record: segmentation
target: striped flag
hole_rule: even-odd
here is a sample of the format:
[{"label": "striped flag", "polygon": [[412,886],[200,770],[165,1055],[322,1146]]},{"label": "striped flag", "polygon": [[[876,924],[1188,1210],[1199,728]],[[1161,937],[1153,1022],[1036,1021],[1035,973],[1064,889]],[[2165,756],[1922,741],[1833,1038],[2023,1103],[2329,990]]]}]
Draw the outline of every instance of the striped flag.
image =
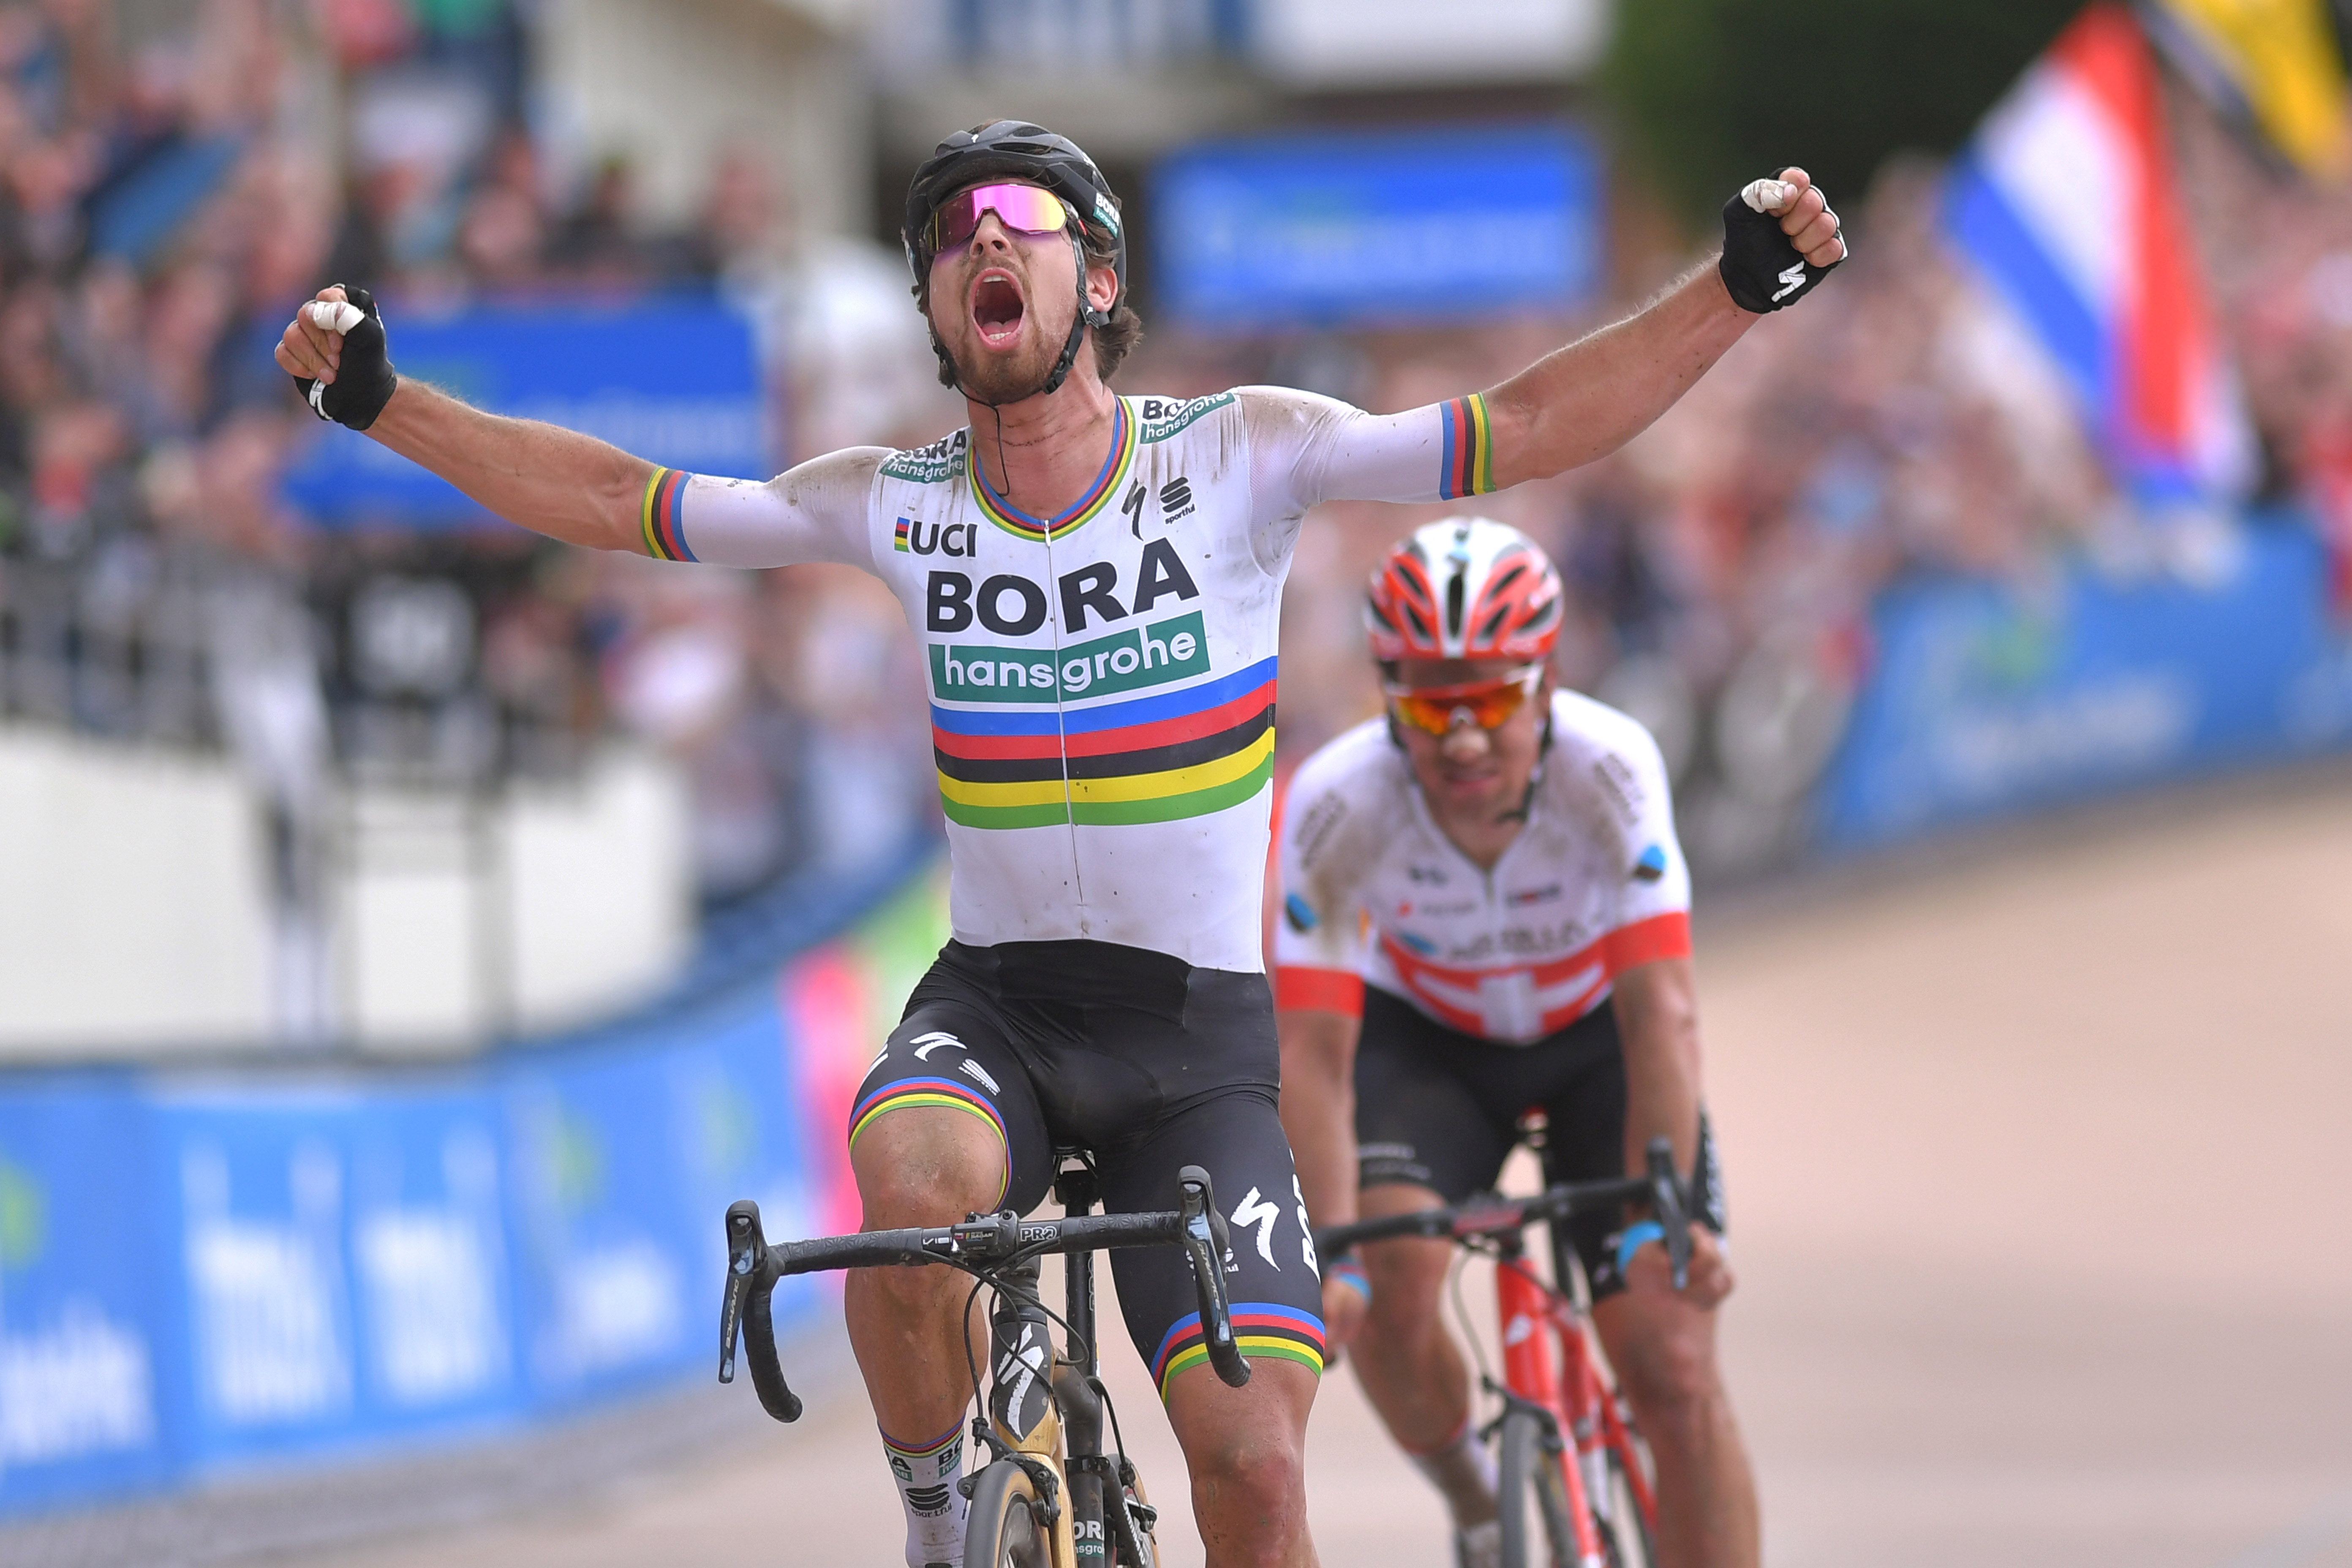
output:
[{"label": "striped flag", "polygon": [[2120,489],[2149,504],[2239,499],[2254,477],[2254,440],[2204,291],[2164,133],[2160,87],[2154,59],[2137,21],[2120,3],[2088,6],[1990,114],[1947,178],[1943,216],[1948,236],[1993,289],[2013,308],[2073,383],[2095,440]]},{"label": "striped flag", "polygon": [[2151,0],[2141,8],[2156,41],[2200,89],[2234,120],[2258,132],[2272,146],[2310,174],[2339,176],[2352,164],[2352,127],[2347,127],[2347,91],[2345,69],[2326,12],[2326,0]]}]

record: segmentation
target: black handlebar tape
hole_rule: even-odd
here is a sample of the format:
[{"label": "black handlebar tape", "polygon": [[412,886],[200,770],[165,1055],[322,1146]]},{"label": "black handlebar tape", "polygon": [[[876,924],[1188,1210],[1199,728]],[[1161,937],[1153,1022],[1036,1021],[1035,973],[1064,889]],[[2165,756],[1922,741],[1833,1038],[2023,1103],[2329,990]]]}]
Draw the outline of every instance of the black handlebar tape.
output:
[{"label": "black handlebar tape", "polygon": [[1650,1139],[1645,1152],[1650,1200],[1655,1219],[1664,1231],[1675,1289],[1686,1288],[1692,1248],[1689,1219],[1669,1140],[1662,1136]]},{"label": "black handlebar tape", "polygon": [[803,1415],[803,1403],[791,1390],[782,1372],[773,1331],[772,1301],[773,1289],[781,1276],[765,1242],[757,1204],[742,1199],[730,1205],[725,1217],[730,1258],[728,1283],[722,1305],[720,1382],[731,1382],[739,1328],[757,1394],[765,1411],[780,1422],[793,1423]]},{"label": "black handlebar tape", "polygon": [[1211,1177],[1203,1168],[1189,1164],[1179,1171],[1180,1212],[1185,1222],[1184,1247],[1192,1267],[1197,1303],[1209,1360],[1221,1381],[1236,1389],[1247,1384],[1253,1372],[1234,1334],[1223,1263],[1229,1249],[1225,1220],[1215,1203]]},{"label": "black handlebar tape", "polygon": [[755,1279],[744,1311],[746,1356],[751,1370],[753,1384],[763,1408],[776,1420],[788,1424],[797,1421],[803,1412],[803,1402],[790,1388],[783,1374],[774,1336],[772,1315],[773,1277]]}]

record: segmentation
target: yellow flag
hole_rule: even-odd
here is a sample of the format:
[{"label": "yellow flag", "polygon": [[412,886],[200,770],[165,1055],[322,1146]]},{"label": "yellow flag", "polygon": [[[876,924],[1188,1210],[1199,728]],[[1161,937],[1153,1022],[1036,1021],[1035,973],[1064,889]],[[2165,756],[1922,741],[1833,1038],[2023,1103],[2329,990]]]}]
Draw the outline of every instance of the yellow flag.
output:
[{"label": "yellow flag", "polygon": [[2255,124],[2291,159],[2315,174],[2342,174],[2352,155],[2347,130],[2347,77],[2324,8],[2328,0],[2160,0],[2160,6],[2242,97]]}]

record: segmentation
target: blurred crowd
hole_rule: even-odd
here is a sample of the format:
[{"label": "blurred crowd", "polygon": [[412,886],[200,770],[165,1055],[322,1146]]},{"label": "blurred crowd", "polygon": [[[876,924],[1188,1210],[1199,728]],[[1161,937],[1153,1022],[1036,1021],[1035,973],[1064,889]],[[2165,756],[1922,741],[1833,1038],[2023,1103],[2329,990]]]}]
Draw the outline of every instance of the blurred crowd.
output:
[{"label": "blurred crowd", "polygon": [[692,784],[698,883],[715,900],[749,890],[790,868],[890,853],[927,808],[920,762],[867,735],[880,685],[915,689],[889,604],[802,573],[761,581],[572,552],[506,529],[420,537],[333,533],[305,526],[278,495],[279,475],[316,426],[268,352],[299,301],[329,279],[362,280],[408,299],[522,292],[596,297],[675,289],[724,290],[751,312],[774,380],[778,458],[857,437],[933,438],[944,405],[893,257],[870,244],[799,242],[785,197],[753,148],[717,158],[700,213],[682,228],[647,227],[625,159],[583,150],[556,160],[528,130],[528,31],[510,0],[203,0],[133,7],[93,0],[0,5],[0,714],[163,743],[227,746],[290,820],[310,819],[338,773],[467,787],[574,768],[605,739],[629,736],[676,755]]},{"label": "blurred crowd", "polygon": [[[1891,584],[1940,574],[1998,578],[2036,594],[2069,562],[2112,574],[2218,582],[2243,527],[2272,526],[2306,508],[2332,540],[2340,607],[2352,600],[2352,189],[2320,187],[2265,160],[2182,93],[2174,110],[2186,202],[2260,451],[2251,508],[2146,514],[2114,490],[2057,372],[1968,270],[1940,230],[1938,164],[1923,158],[1891,162],[1869,193],[1840,201],[1856,239],[1856,258],[1799,310],[1766,318],[1658,424],[1612,459],[1473,504],[1541,540],[1559,562],[1575,606],[1559,660],[1562,679],[1637,713],[1656,732],[1675,773],[1686,843],[1701,871],[1738,875],[1803,850],[1807,793],[1831,758],[1872,654],[1868,611]],[[1137,372],[1188,392],[1258,377],[1307,384],[1379,409],[1408,406],[1501,379],[1594,321],[1628,310],[1688,263],[1675,253],[1626,268],[1625,288],[1586,318],[1188,354],[1167,344]],[[1450,507],[1334,506],[1303,535],[1285,607],[1283,747],[1292,762],[1379,705],[1359,626],[1359,584],[1391,540]]]},{"label": "blurred crowd", "polygon": [[[698,216],[668,231],[644,225],[626,160],[553,147],[530,130],[528,33],[511,0],[194,0],[178,6],[47,0],[0,7],[0,713],[171,742],[226,744],[295,816],[340,772],[490,785],[513,773],[562,773],[611,736],[629,736],[677,756],[692,783],[698,881],[714,901],[746,894],[793,868],[845,866],[889,852],[934,811],[917,664],[896,606],[876,584],[833,568],[741,575],[571,552],[505,529],[413,538],[306,528],[278,496],[278,475],[313,427],[267,352],[297,302],[325,279],[364,279],[410,296],[715,289],[751,313],[772,384],[776,464],[852,442],[916,445],[956,424],[892,254],[872,242],[805,237],[757,148],[719,156]],[[2112,492],[2053,373],[1952,259],[1937,232],[1936,168],[1899,162],[1846,206],[1857,258],[1800,310],[1769,319],[1654,429],[1611,460],[1478,503],[1550,546],[1572,585],[1562,676],[1647,720],[1678,773],[1694,858],[1732,871],[1785,854],[1870,655],[1866,610],[1883,587],[1911,573],[1967,573],[2032,583],[2064,557],[2195,575],[2228,552],[2228,519],[2138,517]],[[2294,182],[2184,106],[2183,170],[2222,317],[2263,446],[2268,499],[2309,498],[2352,563],[2352,195]],[[1588,323],[1535,320],[1277,341],[1148,338],[1119,385],[1176,395],[1273,380],[1395,409],[1494,384]],[[1376,706],[1358,624],[1359,584],[1386,543],[1440,510],[1336,504],[1303,534],[1286,614],[1282,752],[1292,762]],[[1632,261],[1596,321],[1670,279],[1676,257]]]}]

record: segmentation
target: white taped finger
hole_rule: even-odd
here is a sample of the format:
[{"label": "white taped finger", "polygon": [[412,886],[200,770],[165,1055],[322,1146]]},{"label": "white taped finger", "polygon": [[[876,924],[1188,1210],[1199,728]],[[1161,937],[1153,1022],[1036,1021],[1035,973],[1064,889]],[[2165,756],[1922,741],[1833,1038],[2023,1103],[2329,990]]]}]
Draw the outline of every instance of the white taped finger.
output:
[{"label": "white taped finger", "polygon": [[1741,192],[1742,198],[1753,212],[1779,214],[1788,206],[1796,195],[1796,187],[1786,182],[1769,178],[1752,181]]},{"label": "white taped finger", "polygon": [[304,307],[305,315],[315,324],[332,332],[346,333],[364,320],[363,312],[347,302],[320,300],[311,302]]}]

